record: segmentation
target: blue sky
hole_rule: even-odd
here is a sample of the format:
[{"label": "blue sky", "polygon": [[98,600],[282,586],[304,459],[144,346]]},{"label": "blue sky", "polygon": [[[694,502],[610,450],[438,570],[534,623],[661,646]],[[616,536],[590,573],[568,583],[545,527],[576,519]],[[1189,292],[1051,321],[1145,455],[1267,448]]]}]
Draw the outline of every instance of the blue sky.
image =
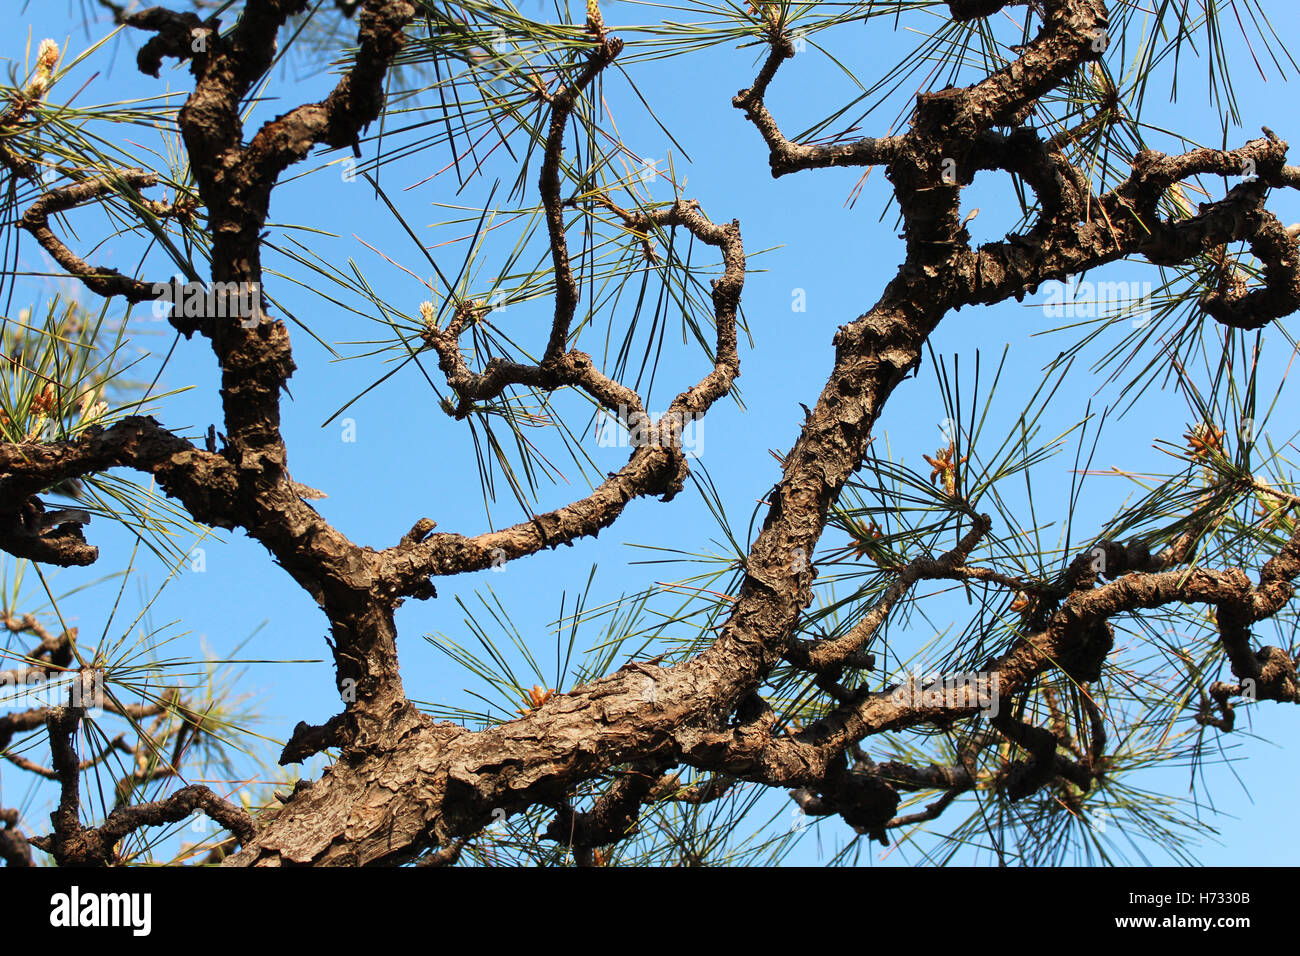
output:
[{"label": "blue sky", "polygon": [[[628,148],[675,175],[715,221],[739,218],[751,266],[742,303],[752,343],[742,335],[741,407],[721,402],[702,424],[700,460],[740,533],[780,472],[768,449],[788,450],[830,370],[834,330],[868,310],[904,255],[882,170],[874,169],[851,204],[861,170],[826,170],[772,180],[762,142],[729,101],[755,74],[755,50],[721,46],[675,59],[633,64],[627,72],[687,154],[674,147],[617,73],[606,78],[606,99]],[[420,516],[434,518],[440,530],[474,534],[522,517],[502,483],[489,520],[475,475],[473,442],[464,425],[444,416],[421,373],[410,364],[331,420],[340,406],[392,369],[381,359],[336,360],[294,326],[296,371],[283,409],[293,477],[329,494],[315,505],[342,531],[375,549],[393,545]],[[671,503],[639,500],[600,538],[510,564],[505,570],[439,580],[437,601],[407,604],[398,612],[403,679],[412,698],[436,705],[474,704],[465,692],[486,690],[422,639],[427,633],[472,642],[456,597],[470,604],[490,586],[539,660],[552,661],[562,598],[571,606],[597,564],[588,607],[691,573],[690,568],[645,564],[649,547],[718,552],[720,534],[699,494],[691,487]],[[237,533],[203,542],[202,572],[187,571],[168,584],[149,614],[190,655],[201,643],[218,656],[319,662],[248,665],[241,687],[261,694],[264,735],[282,740],[298,720],[321,722],[338,710],[320,611],[256,543]],[[273,196],[271,241],[292,235],[335,264],[353,258],[367,281],[413,316],[428,290],[370,247],[427,278],[424,257],[363,180],[343,177],[337,153],[315,154]],[[1296,788],[1296,708],[1257,706],[1228,740],[1239,763],[1204,768],[1222,845],[1206,842],[1195,854],[1204,863],[1290,864],[1300,827],[1289,801]],[[1036,297],[948,315],[931,340],[934,353],[969,377],[978,350],[986,378],[1010,347],[986,427],[990,435],[1013,425],[1048,361],[1074,341],[1044,310],[1046,289]],[[437,205],[485,203],[495,175],[509,182],[514,172],[500,156],[458,196],[450,173],[429,178],[448,163],[445,150],[426,150],[384,167],[379,180],[445,270],[458,268],[464,245],[437,246],[465,230],[430,228],[451,216]],[[1179,441],[1192,415],[1180,395],[1151,389],[1136,412],[1106,422],[1093,466],[1141,471],[1167,465],[1153,440]],[[927,355],[919,376],[901,385],[886,408],[876,440],[910,463],[939,446],[945,417],[933,363]],[[1242,121],[1227,137],[1236,146],[1270,125],[1283,139],[1300,140],[1289,85],[1266,59],[1262,78],[1239,35],[1227,36]],[[157,415],[169,428],[196,437],[219,418],[217,369],[205,341],[179,342],[159,388],[193,387],[162,405]],[[854,95],[852,86],[812,50],[785,64],[767,99],[791,134],[811,124]],[[167,65],[158,81],[134,70],[135,38],[124,35],[59,87],[71,91],[87,80],[80,104],[188,90],[189,72]],[[1220,122],[1206,95],[1207,61],[1189,59],[1179,68],[1179,101],[1164,103],[1170,75],[1162,73],[1143,119],[1217,146]],[[358,343],[387,336],[387,330],[268,273],[268,292],[345,357],[368,351]],[[1117,394],[1086,367],[1129,334],[1124,318],[1100,333],[1057,393],[1042,422],[1044,438],[1063,432]],[[887,19],[844,25],[826,35],[827,46],[865,77],[895,62],[916,40]],[[975,241],[999,238],[1017,219],[1008,176],[986,173],[963,194]],[[1053,541],[1067,508],[1074,441],[1035,469],[1035,506]],[[682,345],[671,321],[649,408],[658,410],[707,369],[698,349]],[[28,4],[15,22],[31,24],[31,48],[48,35],[78,51],[89,41],[76,24],[80,3]],[[98,521],[87,530],[103,551],[99,566],[52,574],[56,593],[76,588],[122,566],[131,538]],[[1135,489],[1121,478],[1092,478],[1073,517],[1081,536],[1100,526]],[[292,66],[279,72],[254,119],[268,118],[329,89],[328,78],[300,79]],[[59,605],[86,632],[101,629],[118,587],[111,581],[80,592]],[[549,310],[540,302],[513,306],[496,318],[519,340],[544,342]],[[827,821],[789,859],[810,864],[826,858],[852,834],[842,823]],[[143,378],[173,344],[165,324],[140,321],[136,311]],[[899,644],[918,647],[960,614],[959,603],[941,601]],[[1173,796],[1187,794],[1192,771],[1179,766],[1146,772],[1143,786]],[[583,496],[587,487],[570,465],[564,481],[541,488],[537,511]],[[1154,266],[1118,262],[1087,279],[1160,284]],[[1292,357],[1286,337],[1270,329],[1265,337],[1270,393]],[[142,557],[123,606],[161,585],[166,571]],[[108,242],[96,261],[134,270],[141,246]],[[1285,442],[1297,432],[1295,405],[1282,402],[1265,427]],[[605,18],[614,30],[654,12],[628,3],[607,3]],[[29,280],[22,305],[70,290],[68,283]],[[14,29],[0,49],[21,71],[27,37]],[[868,117],[863,134],[885,133],[900,107],[893,104]],[[321,288],[321,282],[280,256],[268,254],[267,265]],[[1275,195],[1269,204],[1286,223],[1300,218],[1294,197]],[[600,467],[614,469],[626,453],[587,442]],[[886,854],[878,845],[862,855],[892,864],[918,860],[909,850]],[[646,184],[652,199],[672,198],[667,176]],[[6,771],[0,782],[0,803],[11,805],[15,775]],[[43,269],[37,249],[24,244],[24,268]],[[48,794],[36,794],[29,817],[39,819]],[[1158,846],[1144,845],[1151,862],[1166,862]],[[526,202],[536,201],[535,173],[529,173]],[[311,235],[285,225],[311,226],[334,236]],[[491,251],[514,244],[507,227]],[[373,138],[364,145],[363,164],[377,153]],[[171,277],[155,257],[151,276]],[[1154,340],[1143,356],[1161,354]]]}]

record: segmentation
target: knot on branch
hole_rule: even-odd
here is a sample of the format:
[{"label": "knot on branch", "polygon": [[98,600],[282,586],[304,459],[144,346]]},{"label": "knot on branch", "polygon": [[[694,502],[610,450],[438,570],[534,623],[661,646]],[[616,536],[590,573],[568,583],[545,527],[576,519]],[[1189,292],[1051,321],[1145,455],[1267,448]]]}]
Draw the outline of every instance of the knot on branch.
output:
[{"label": "knot on branch", "polygon": [[1255,653],[1259,668],[1259,675],[1255,688],[1255,699],[1300,703],[1300,679],[1298,679],[1295,663],[1283,649],[1275,646],[1265,646]]},{"label": "knot on branch", "polygon": [[0,512],[0,548],[17,557],[64,567],[92,565],[98,558],[98,548],[87,543],[81,527],[90,521],[90,514],[80,509],[47,511],[39,499],[32,497],[23,502],[16,511]]},{"label": "knot on branch", "polygon": [[219,20],[204,21],[191,11],[179,12],[159,7],[153,7],[126,17],[123,22],[129,26],[156,33],[142,46],[137,55],[137,65],[141,72],[154,77],[159,77],[163,59],[168,56],[180,61],[205,59],[211,45],[218,41]]},{"label": "knot on branch", "polygon": [[1248,240],[1252,254],[1263,263],[1263,285],[1252,289],[1231,258],[1221,252],[1219,259],[1220,280],[1217,288],[1202,297],[1199,304],[1204,312],[1225,326],[1247,330],[1261,328],[1273,320],[1290,314],[1300,307],[1300,257],[1295,240],[1287,229],[1271,213],[1261,210],[1258,215],[1259,225]]},{"label": "knot on branch", "polygon": [[1152,566],[1152,558],[1149,548],[1141,541],[1135,539],[1125,543],[1108,540],[1101,541],[1088,556],[1092,562],[1091,566],[1104,578],[1111,580],[1126,574],[1150,570]]},{"label": "knot on branch", "polygon": [[948,0],[948,6],[950,15],[953,20],[959,22],[965,22],[994,15],[1006,6],[1010,0]]},{"label": "knot on branch", "polygon": [[[1214,682],[1208,689],[1208,699],[1203,698],[1201,708],[1194,718],[1199,724],[1217,727],[1227,734],[1235,729],[1235,707],[1230,698],[1239,696],[1248,701],[1267,700],[1282,702],[1300,703],[1300,679],[1297,675],[1297,661],[1293,661],[1284,650],[1274,646],[1265,646],[1253,655],[1258,675],[1242,677],[1239,683]],[[1218,709],[1218,717],[1212,711],[1212,705]]]},{"label": "knot on branch", "polygon": [[300,762],[328,748],[341,746],[346,742],[345,731],[347,727],[347,718],[345,714],[338,714],[322,725],[311,725],[304,721],[299,721],[284,748],[278,762],[282,766]]},{"label": "knot on branch", "polygon": [[1013,802],[1026,798],[1050,783],[1059,776],[1068,780],[1085,792],[1090,790],[1094,775],[1091,766],[1077,763],[1057,753],[1061,740],[1049,729],[1024,723],[1008,716],[993,721],[1003,735],[1028,753],[1028,758],[1014,760],[1001,772],[999,785],[1006,797]]},{"label": "knot on branch", "polygon": [[579,813],[566,803],[559,807],[556,816],[547,827],[544,837],[555,842],[569,845],[579,851],[589,851],[597,847],[609,846],[637,832],[640,807],[651,799],[663,767],[659,762],[650,761],[644,767],[632,770],[620,776],[603,795],[597,798],[591,810]]},{"label": "knot on branch", "polygon": [[841,773],[834,774],[828,778],[820,794],[804,789],[794,791],[790,794],[803,813],[814,816],[838,815],[857,830],[887,846],[886,826],[895,816],[902,798],[897,790],[874,772],[858,769],[846,769]]},{"label": "knot on branch", "polygon": [[1114,644],[1114,629],[1104,620],[1100,620],[1078,634],[1076,639],[1068,644],[1059,657],[1057,663],[1063,672],[1079,683],[1090,683],[1100,680],[1102,668]]},{"label": "knot on branch", "polygon": [[688,458],[678,445],[672,446],[661,446],[666,453],[665,464],[661,472],[659,488],[662,502],[669,502],[679,493],[683,490],[689,471]]},{"label": "knot on branch", "polygon": [[29,867],[33,865],[28,840],[20,830],[21,817],[17,809],[0,809],[0,822],[4,825],[0,832],[0,858],[10,867]]}]

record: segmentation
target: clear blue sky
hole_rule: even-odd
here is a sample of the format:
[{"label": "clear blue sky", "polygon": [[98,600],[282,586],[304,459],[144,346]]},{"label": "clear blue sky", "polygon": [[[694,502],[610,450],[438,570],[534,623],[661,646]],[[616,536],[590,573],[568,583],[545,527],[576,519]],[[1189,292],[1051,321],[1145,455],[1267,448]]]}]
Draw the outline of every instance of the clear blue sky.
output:
[{"label": "clear blue sky", "polygon": [[[821,171],[772,180],[762,142],[729,100],[754,77],[754,51],[718,47],[682,58],[634,65],[628,71],[690,158],[673,147],[616,74],[609,74],[604,91],[624,140],[637,154],[668,163],[713,220],[739,219],[751,262],[742,302],[754,347],[742,338],[742,409],[719,403],[704,424],[701,463],[718,489],[739,532],[780,471],[767,449],[788,450],[831,367],[831,335],[871,306],[903,257],[883,175],[875,169],[853,205],[846,202],[862,174],[857,170]],[[283,411],[293,477],[328,494],[317,508],[355,541],[378,548],[393,545],[418,517],[431,516],[442,530],[475,534],[488,528],[466,428],[443,415],[419,370],[409,365],[347,409],[357,440],[348,442],[334,411],[389,370],[380,360],[335,361],[300,329],[293,327],[297,367]],[[486,572],[438,581],[438,600],[408,604],[399,611],[403,676],[410,696],[436,704],[471,704],[465,689],[487,692],[421,638],[430,632],[472,642],[457,603],[491,586],[540,660],[552,660],[562,591],[571,602],[598,563],[589,607],[689,571],[637,563],[647,556],[630,544],[705,551],[719,532],[699,496],[691,489],[669,504],[640,500],[602,537]],[[243,681],[264,702],[262,733],[282,740],[299,719],[317,723],[337,712],[323,615],[257,544],[237,533],[204,543],[206,570],[171,581],[150,613],[153,624],[183,635],[174,646],[194,655],[201,639],[217,656],[268,659],[313,659],[320,663],[251,665]],[[1229,740],[1240,763],[1204,769],[1222,845],[1207,841],[1196,854],[1205,863],[1291,864],[1300,829],[1294,810],[1297,707],[1257,706]],[[286,183],[274,193],[271,220],[333,232],[338,238],[291,233],[340,267],[351,257],[369,281],[413,316],[427,291],[364,244],[425,275],[421,254],[362,180],[349,182],[332,169]],[[1011,350],[988,428],[1010,427],[1047,361],[1073,342],[1070,331],[1054,333],[1039,297],[949,315],[931,340],[937,355],[996,364],[1005,345]],[[492,180],[474,182],[458,197],[449,175],[428,178],[448,162],[444,151],[431,149],[385,167],[381,181],[430,247],[464,231],[427,228],[450,217],[436,203],[484,203]],[[1192,418],[1180,396],[1151,390],[1137,413],[1107,422],[1094,467],[1164,468],[1167,459],[1151,448],[1156,437],[1176,441]],[[1267,61],[1261,78],[1239,36],[1228,36],[1242,123],[1227,136],[1237,146],[1270,125],[1282,138],[1300,142],[1291,86]],[[790,133],[821,118],[853,95],[852,86],[815,52],[785,64],[767,102]],[[159,385],[194,388],[164,405],[159,417],[167,426],[195,437],[219,419],[216,364],[205,341],[180,342]],[[900,386],[887,407],[879,436],[910,462],[939,446],[943,410],[928,356],[919,377]],[[135,37],[122,37],[59,88],[70,91],[87,79],[82,104],[189,89],[189,72],[165,65],[161,81],[143,77],[134,68]],[[1218,118],[1205,101],[1207,62],[1189,59],[1180,67],[1178,103],[1165,104],[1166,73],[1144,119],[1212,145],[1220,142]],[[385,337],[386,330],[268,274],[267,290],[344,356],[367,350],[347,343]],[[864,78],[895,61],[915,40],[886,19],[844,26],[828,34],[826,43]],[[1055,398],[1043,432],[1057,434],[1115,395],[1081,362]],[[971,229],[977,241],[998,238],[1015,220],[1009,178],[988,175],[968,189],[964,205],[981,210]],[[89,41],[76,24],[80,2],[29,3],[12,22],[32,25],[31,44],[49,36],[79,51]],[[705,369],[697,350],[675,347],[672,327],[649,408],[659,409]],[[1063,518],[1073,455],[1072,447],[1035,470],[1035,497],[1042,522]],[[55,574],[56,591],[71,590],[119,567],[131,547],[128,537],[98,521],[87,530],[103,551],[99,567]],[[1134,489],[1120,479],[1093,479],[1074,518],[1083,535],[1102,524]],[[263,119],[322,94],[330,80],[299,80],[293,68],[278,73],[255,117]],[[86,632],[100,629],[117,586],[100,584],[60,605]],[[543,342],[548,311],[542,303],[513,307],[499,321],[525,342]],[[829,856],[852,832],[829,820],[790,859],[811,864]],[[1187,794],[1191,770],[1181,766],[1148,773],[1144,786],[1174,796]],[[543,488],[537,511],[580,497],[587,487],[569,465],[569,482]],[[1089,279],[1158,283],[1154,267],[1120,262]],[[133,271],[140,248],[109,241],[96,260]],[[136,340],[152,354],[139,375],[150,374],[173,341],[161,322],[156,337]],[[625,3],[608,3],[605,16],[612,29],[653,12]],[[497,528],[521,517],[503,483],[491,518]],[[1090,362],[1124,339],[1127,322],[1104,331],[1086,354]],[[1294,405],[1281,405],[1268,427],[1289,439],[1298,429]],[[21,71],[27,36],[12,29],[0,49]],[[142,557],[140,581],[127,592],[152,593],[165,575]],[[1281,352],[1267,367],[1275,378],[1290,356],[1285,337],[1270,330],[1265,339]],[[69,285],[32,281],[18,301],[27,305]],[[1300,218],[1295,198],[1275,195],[1270,204],[1286,223]],[[942,603],[917,636],[918,646],[949,623]],[[863,134],[884,133],[898,106],[873,113]],[[445,272],[458,268],[462,249],[433,250]],[[601,467],[616,468],[624,451],[591,448]],[[268,266],[313,281],[301,268],[268,254]],[[38,249],[26,243],[23,267],[42,269]],[[0,795],[8,805],[15,775],[5,768]],[[649,186],[655,199],[672,196],[663,179]],[[918,859],[902,851],[884,857],[891,865]],[[302,171],[342,156],[312,155]],[[1151,862],[1166,862],[1159,847],[1144,845]],[[528,202],[535,201],[535,172],[529,172]],[[791,310],[799,289],[807,311]],[[270,226],[277,243],[290,230]],[[513,176],[503,163],[491,175]],[[883,856],[877,845],[862,860]]]}]

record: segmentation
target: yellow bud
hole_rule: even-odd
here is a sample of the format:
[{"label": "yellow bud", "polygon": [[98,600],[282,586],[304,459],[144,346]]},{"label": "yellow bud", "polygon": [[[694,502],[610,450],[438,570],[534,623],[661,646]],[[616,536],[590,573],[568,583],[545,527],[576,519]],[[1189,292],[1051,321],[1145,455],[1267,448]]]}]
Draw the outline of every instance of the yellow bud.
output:
[{"label": "yellow bud", "polygon": [[59,49],[55,41],[48,39],[44,39],[40,45],[38,53],[38,70],[52,71],[59,58]]},{"label": "yellow bud", "polygon": [[25,92],[32,99],[40,99],[48,89],[51,81],[54,67],[59,58],[59,48],[53,40],[47,39],[40,44],[37,58],[36,75],[28,85]]}]

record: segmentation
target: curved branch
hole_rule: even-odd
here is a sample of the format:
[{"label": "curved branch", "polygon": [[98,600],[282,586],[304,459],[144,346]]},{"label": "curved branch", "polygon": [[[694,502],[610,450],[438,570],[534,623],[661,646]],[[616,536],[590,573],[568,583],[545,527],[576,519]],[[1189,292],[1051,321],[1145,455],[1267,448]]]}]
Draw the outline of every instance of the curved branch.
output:
[{"label": "curved branch", "polygon": [[74,184],[53,189],[40,196],[24,213],[20,223],[51,256],[57,263],[94,293],[107,297],[120,295],[132,304],[157,298],[153,284],[128,277],[111,268],[97,268],[88,264],[69,249],[49,228],[49,217],[116,192],[123,183],[136,188],[157,185],[158,174],[141,169],[122,169],[114,175],[100,175]]},{"label": "curved branch", "polygon": [[695,385],[679,394],[658,422],[650,422],[639,395],[599,373],[588,354],[572,350],[536,366],[491,361],[482,375],[471,372],[455,340],[472,316],[472,310],[459,309],[446,331],[429,323],[424,336],[439,353],[441,367],[462,401],[456,417],[466,416],[472,402],[494,397],[510,385],[520,384],[543,388],[571,385],[582,389],[648,441],[634,450],[627,464],[585,498],[515,526],[470,538],[455,534],[428,535],[434,524],[417,525],[401,544],[378,555],[380,590],[388,595],[425,597],[433,595],[427,578],[486,568],[596,533],[613,523],[631,499],[648,495],[675,496],[685,479],[685,462],[680,446],[682,427],[704,415],[717,399],[728,393],[740,373],[736,329],[738,309],[745,276],[745,256],[738,222],[714,224],[701,212],[697,201],[680,201],[650,212],[627,212],[603,196],[595,201],[620,217],[629,230],[645,232],[654,227],[680,226],[722,252],[723,274],[712,286],[717,348],[712,371]]},{"label": "curved branch", "polygon": [[986,515],[977,515],[974,520],[974,525],[955,548],[936,559],[928,557],[917,558],[907,564],[874,605],[848,633],[836,639],[821,641],[793,639],[785,654],[786,660],[798,667],[809,670],[820,671],[842,667],[851,656],[861,651],[875,634],[893,609],[917,581],[960,575],[964,563],[980,540],[991,528],[991,519]]},{"label": "curved branch", "polygon": [[797,144],[786,138],[764,101],[767,90],[782,62],[795,56],[795,48],[777,22],[769,22],[770,52],[751,86],[740,91],[732,100],[732,106],[745,112],[745,117],[755,126],[769,149],[769,164],[774,178],[809,169],[848,166],[870,166],[889,162],[896,154],[901,142],[900,137],[864,138],[849,142],[824,145]]},{"label": "curved branch", "polygon": [[250,842],[257,831],[254,823],[245,811],[219,798],[206,787],[198,785],[185,786],[164,800],[115,808],[100,827],[86,827],[79,822],[81,766],[72,742],[84,712],[76,707],[52,708],[46,720],[55,772],[60,783],[59,805],[51,817],[55,831],[49,836],[30,839],[31,844],[51,854],[61,866],[104,866],[116,859],[116,844],[129,834],[144,827],[179,821],[199,810],[228,830],[242,843]]},{"label": "curved branch", "polygon": [[236,472],[230,462],[221,455],[201,450],[163,428],[150,416],[128,416],[106,429],[97,425],[88,427],[75,438],[59,442],[24,444],[0,443],[0,500],[19,503],[60,482],[122,466],[153,474],[168,494],[184,503],[194,518],[210,525],[231,528],[239,519]]},{"label": "curved branch", "polygon": [[359,18],[358,47],[351,67],[323,102],[299,106],[264,125],[253,138],[241,160],[241,175],[268,189],[282,170],[306,157],[315,144],[359,149],[359,134],[378,117],[383,105],[383,85],[389,66],[404,44],[403,30],[415,16],[415,6],[406,0],[371,0],[364,5]]},{"label": "curved branch", "polygon": [[565,129],[581,93],[590,82],[617,57],[623,47],[622,39],[608,36],[594,0],[589,0],[587,30],[596,43],[578,77],[549,98],[550,116],[539,180],[539,186],[549,238],[556,283],[555,307],[550,336],[543,358],[543,364],[557,360],[566,349],[571,324],[579,299],[579,293],[568,250],[559,175]]}]

